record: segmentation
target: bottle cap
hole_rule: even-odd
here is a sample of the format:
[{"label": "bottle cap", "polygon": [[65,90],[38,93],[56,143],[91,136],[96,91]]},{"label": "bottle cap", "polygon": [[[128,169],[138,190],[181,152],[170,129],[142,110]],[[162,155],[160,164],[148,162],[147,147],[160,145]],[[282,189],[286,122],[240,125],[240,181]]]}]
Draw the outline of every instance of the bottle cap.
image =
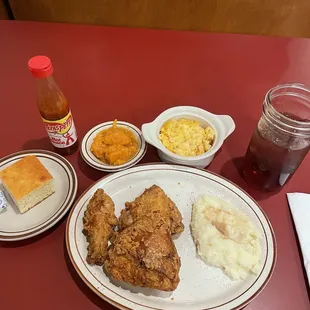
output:
[{"label": "bottle cap", "polygon": [[51,60],[46,56],[41,55],[33,57],[28,61],[28,67],[30,71],[35,78],[42,78],[50,76],[53,72],[53,68]]}]

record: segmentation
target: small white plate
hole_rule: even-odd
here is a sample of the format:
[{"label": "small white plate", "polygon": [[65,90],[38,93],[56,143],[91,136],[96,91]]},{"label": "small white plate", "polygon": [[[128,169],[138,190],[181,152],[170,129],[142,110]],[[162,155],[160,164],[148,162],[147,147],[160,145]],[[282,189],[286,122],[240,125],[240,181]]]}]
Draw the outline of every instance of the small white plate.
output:
[{"label": "small white plate", "polygon": [[115,172],[123,170],[131,167],[135,165],[143,158],[145,154],[147,149],[147,145],[143,136],[139,128],[127,122],[121,121],[117,121],[117,126],[125,128],[131,131],[135,136],[137,140],[139,145],[139,149],[136,155],[129,161],[124,164],[115,166],[109,165],[104,163],[94,156],[90,149],[96,135],[103,130],[107,129],[113,125],[113,121],[109,121],[98,125],[89,130],[82,140],[80,152],[82,157],[85,162],[93,168],[101,171],[108,172]]},{"label": "small white plate", "polygon": [[39,234],[47,230],[57,223],[66,213],[72,205],[76,196],[78,184],[77,176],[73,167],[66,159],[59,155],[49,151],[41,150],[32,150],[15,153],[5,157],[0,160],[0,171],[17,161],[28,155],[35,155],[48,170],[54,178],[56,191],[52,195],[33,208],[23,214],[20,213],[9,196],[0,183],[1,190],[3,190],[8,201],[8,207],[6,211],[0,214],[0,241],[16,241],[30,238]]},{"label": "small white plate", "polygon": [[[258,204],[242,190],[228,180],[204,170],[188,167],[164,164],[153,164],[151,165],[140,165],[118,173],[110,175],[100,180],[83,193],[72,209],[68,218],[66,230],[66,243],[69,255],[73,265],[84,282],[99,296],[119,309],[147,310],[151,309],[162,310],[199,310],[203,309],[224,310],[241,309],[258,295],[263,289],[271,277],[276,263],[276,246],[274,233],[268,218]],[[165,293],[159,294],[154,290],[143,288],[126,289],[126,285],[114,285],[104,273],[101,267],[88,265],[86,261],[87,249],[86,239],[82,232],[83,226],[82,220],[84,212],[91,197],[98,188],[103,188],[115,202],[117,217],[127,201],[132,201],[147,188],[154,184],[159,185],[175,203],[182,214],[185,230],[178,238],[174,240],[178,253],[181,258],[180,283],[176,290],[170,294]],[[261,267],[258,276],[250,276],[242,281],[232,281],[218,268],[208,266],[197,256],[195,246],[190,231],[191,210],[193,202],[203,194],[214,195],[231,202],[233,206],[248,215],[255,225],[262,236],[261,243],[262,248]]]}]

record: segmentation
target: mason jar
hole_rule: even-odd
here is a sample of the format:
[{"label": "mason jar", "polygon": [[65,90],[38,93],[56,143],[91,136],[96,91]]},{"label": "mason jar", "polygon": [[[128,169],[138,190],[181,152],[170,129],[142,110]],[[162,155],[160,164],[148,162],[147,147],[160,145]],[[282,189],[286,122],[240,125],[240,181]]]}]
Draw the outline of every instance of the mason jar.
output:
[{"label": "mason jar", "polygon": [[262,114],[249,144],[244,160],[242,173],[244,178],[248,184],[261,189],[269,191],[278,189],[288,182],[301,163],[308,152],[310,145],[310,88],[305,85],[293,83],[276,86],[268,91],[265,97]]}]

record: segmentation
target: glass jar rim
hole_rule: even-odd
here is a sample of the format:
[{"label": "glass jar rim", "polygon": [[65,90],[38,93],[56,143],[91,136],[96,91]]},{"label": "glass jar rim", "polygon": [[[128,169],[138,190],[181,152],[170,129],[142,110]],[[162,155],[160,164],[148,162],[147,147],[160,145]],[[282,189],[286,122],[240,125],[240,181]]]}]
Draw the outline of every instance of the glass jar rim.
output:
[{"label": "glass jar rim", "polygon": [[300,83],[287,83],[283,84],[280,84],[271,88],[266,94],[265,99],[265,101],[267,101],[269,105],[269,106],[275,114],[276,116],[281,117],[288,121],[289,122],[295,123],[298,125],[303,125],[308,124],[310,128],[310,123],[308,122],[295,120],[288,117],[276,110],[273,106],[271,102],[271,95],[276,91],[290,87],[293,88],[298,89],[309,92],[309,101],[310,99],[310,87],[304,84]]},{"label": "glass jar rim", "polygon": [[[305,92],[309,98],[305,98],[306,97],[301,94],[297,96],[309,101],[309,110],[310,108],[310,88],[306,85],[299,83],[287,83],[285,84],[280,84],[270,89],[266,94],[263,106],[263,112],[266,118],[275,126],[279,129],[288,133],[295,136],[304,137],[310,137],[310,121],[302,121],[293,119],[280,112],[273,106],[272,101],[272,95],[278,91],[284,89],[291,89],[291,96],[295,96],[299,93],[294,93],[294,90],[298,91],[299,90]],[[284,93],[278,95],[285,95]]]}]

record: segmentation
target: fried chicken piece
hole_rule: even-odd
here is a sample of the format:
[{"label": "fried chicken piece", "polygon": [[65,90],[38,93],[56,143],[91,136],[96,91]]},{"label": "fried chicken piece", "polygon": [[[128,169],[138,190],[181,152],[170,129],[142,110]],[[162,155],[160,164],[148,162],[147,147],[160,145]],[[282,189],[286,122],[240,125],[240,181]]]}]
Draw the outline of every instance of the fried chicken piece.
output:
[{"label": "fried chicken piece", "polygon": [[180,259],[177,252],[169,231],[163,227],[154,230],[151,219],[143,218],[145,219],[135,221],[130,227],[126,228],[116,235],[114,240],[108,251],[108,257],[104,264],[104,269],[106,273],[116,280],[127,282],[135,286],[146,287],[166,291],[171,291],[175,290],[179,282]]},{"label": "fried chicken piece", "polygon": [[150,219],[152,222],[152,226],[155,228],[165,227],[171,234],[175,234],[183,232],[184,228],[182,221],[182,217],[179,211],[174,203],[165,193],[158,185],[154,185],[149,188],[145,190],[143,194],[138,197],[132,202],[128,202],[125,204],[126,208],[122,211],[119,220],[119,229],[122,230],[128,227],[132,224],[139,219],[146,218]]},{"label": "fried chicken piece", "polygon": [[102,189],[98,189],[94,194],[90,201],[84,214],[83,221],[83,233],[86,235],[88,244],[87,251],[88,249],[88,254],[86,259],[89,264],[103,265],[107,255],[108,242],[113,232],[113,227],[117,225],[118,221],[114,213],[115,209],[114,204],[112,200]]},{"label": "fried chicken piece", "polygon": [[115,236],[108,251],[108,256],[104,264],[104,269],[106,273],[116,280],[127,282],[135,286],[146,287],[166,291],[171,291],[175,290],[179,282],[179,272],[181,263],[171,236],[171,234],[181,233],[185,229],[182,221],[182,217],[172,200],[168,197],[160,187],[153,185],[133,201],[125,203],[126,209],[122,210],[119,220],[119,231]]}]

